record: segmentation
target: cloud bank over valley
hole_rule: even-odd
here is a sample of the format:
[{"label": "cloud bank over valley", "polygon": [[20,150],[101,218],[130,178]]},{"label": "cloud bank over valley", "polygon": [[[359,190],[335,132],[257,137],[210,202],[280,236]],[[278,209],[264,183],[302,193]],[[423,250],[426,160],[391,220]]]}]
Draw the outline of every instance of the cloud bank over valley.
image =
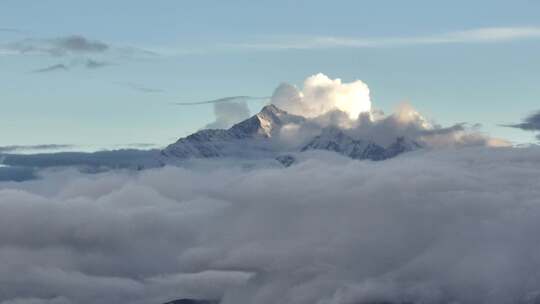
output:
[{"label": "cloud bank over valley", "polygon": [[75,170],[46,170],[38,181],[0,183],[0,303],[160,303],[177,298],[222,299],[222,303],[377,303],[381,301],[427,303],[536,303],[540,289],[537,232],[540,228],[540,152],[538,148],[475,148],[452,150],[417,151],[384,162],[356,161],[329,152],[311,152],[309,160],[287,168],[246,168],[212,165],[195,169],[169,167],[140,171],[111,171],[93,175],[82,174]]}]

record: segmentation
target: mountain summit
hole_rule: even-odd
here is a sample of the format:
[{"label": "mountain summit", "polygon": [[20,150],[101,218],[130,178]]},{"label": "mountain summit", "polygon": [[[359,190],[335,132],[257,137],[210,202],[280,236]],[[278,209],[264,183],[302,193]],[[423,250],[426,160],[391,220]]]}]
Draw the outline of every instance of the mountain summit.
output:
[{"label": "mountain summit", "polygon": [[275,132],[280,130],[284,125],[292,123],[300,124],[305,122],[305,118],[287,113],[286,112],[271,104],[266,106],[257,114],[233,126],[228,130],[239,138],[248,137],[256,137],[271,138]]},{"label": "mountain summit", "polygon": [[[226,130],[218,129],[210,129],[202,130],[179,140],[165,148],[161,153],[164,158],[172,161],[196,158],[216,158],[220,157],[237,158],[275,158],[286,166],[294,163],[294,157],[287,155],[313,150],[323,150],[335,152],[356,159],[384,160],[403,153],[421,148],[420,144],[404,137],[399,137],[390,145],[386,147],[381,146],[369,139],[356,138],[348,134],[346,130],[334,126],[328,127],[322,127],[301,116],[291,114],[271,104],[262,108],[260,112]],[[284,126],[294,126],[298,129],[306,125],[313,133],[314,127],[319,133],[305,141],[299,140],[293,144],[285,142],[281,137],[281,132]]]}]

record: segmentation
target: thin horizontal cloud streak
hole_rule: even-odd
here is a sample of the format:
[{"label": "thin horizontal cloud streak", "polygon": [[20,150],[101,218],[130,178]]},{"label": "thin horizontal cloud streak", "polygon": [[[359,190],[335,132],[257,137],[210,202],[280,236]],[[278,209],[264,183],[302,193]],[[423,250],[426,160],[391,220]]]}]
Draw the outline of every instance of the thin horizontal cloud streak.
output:
[{"label": "thin horizontal cloud streak", "polygon": [[505,42],[524,39],[533,39],[540,38],[540,27],[488,27],[431,35],[400,37],[349,37],[327,36],[304,37],[267,42],[261,42],[230,44],[227,47],[240,49],[271,50],[302,49],[335,48],[374,48],[425,45],[448,44],[481,43],[490,43]]},{"label": "thin horizontal cloud streak", "polygon": [[96,69],[104,67],[111,65],[110,63],[104,61],[100,61],[89,59],[84,63],[84,66],[89,69]]},{"label": "thin horizontal cloud streak", "polygon": [[60,71],[69,71],[73,68],[80,67],[91,70],[99,69],[105,67],[112,65],[111,63],[104,61],[100,61],[92,59],[88,59],[84,61],[73,61],[70,63],[60,63],[51,65],[43,68],[37,69],[31,72],[38,73],[44,73]]},{"label": "thin horizontal cloud streak", "polygon": [[43,68],[32,71],[35,73],[46,73],[60,71],[67,71],[70,69],[64,64],[56,64]]},{"label": "thin horizontal cloud streak", "polygon": [[0,146],[0,153],[19,152],[23,151],[36,150],[46,151],[47,150],[52,150],[69,149],[75,147],[74,145],[64,144],[43,144],[41,145],[16,145],[4,146]]},{"label": "thin horizontal cloud streak", "polygon": [[160,93],[165,91],[163,89],[155,88],[154,88],[142,85],[137,83],[129,82],[115,82],[115,84],[130,88],[131,89],[135,91],[146,93]]},{"label": "thin horizontal cloud streak", "polygon": [[244,102],[248,101],[265,100],[272,98],[271,97],[243,96],[228,96],[230,97],[226,97],[215,99],[202,101],[188,102],[181,102],[173,103],[174,105],[181,106],[201,105],[208,104],[224,103],[233,102],[240,102],[238,101]]},{"label": "thin horizontal cloud streak", "polygon": [[23,33],[24,32],[16,28],[7,28],[3,27],[5,28],[0,28],[0,32],[14,33],[19,34]]},{"label": "thin horizontal cloud streak", "polygon": [[121,147],[123,146],[126,146],[132,148],[152,148],[159,147],[159,145],[155,143],[130,143],[126,145],[117,145]]},{"label": "thin horizontal cloud streak", "polygon": [[52,38],[29,38],[0,44],[0,55],[43,55],[57,57],[74,56],[97,55],[120,57],[151,57],[158,56],[158,54],[147,50],[132,46],[122,46],[114,45],[98,40],[88,38],[81,35],[71,35]]},{"label": "thin horizontal cloud streak", "polygon": [[56,39],[53,44],[60,48],[71,51],[76,52],[101,52],[106,51],[110,46],[100,41],[93,41],[81,36],[75,35]]},{"label": "thin horizontal cloud streak", "polygon": [[12,43],[3,46],[4,49],[11,51],[16,54],[36,54],[38,55],[43,54],[55,56],[63,56],[72,54],[89,53],[101,53],[107,51],[110,47],[109,45],[103,42],[89,39],[79,35],[73,35],[71,36],[61,37],[53,39],[26,39]]}]

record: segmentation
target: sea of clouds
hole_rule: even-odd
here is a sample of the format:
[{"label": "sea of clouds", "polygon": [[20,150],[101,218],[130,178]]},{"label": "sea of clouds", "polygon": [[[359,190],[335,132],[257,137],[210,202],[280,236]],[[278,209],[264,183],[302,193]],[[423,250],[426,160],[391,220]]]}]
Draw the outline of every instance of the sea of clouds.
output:
[{"label": "sea of clouds", "polygon": [[518,148],[468,147],[468,148],[416,151],[382,162],[350,160],[331,153],[317,152],[289,168],[224,165],[185,168],[167,167],[134,172],[119,170],[87,175],[74,169],[45,169],[36,180],[0,183],[0,304],[52,303],[57,304],[131,303],[160,303],[180,298],[221,299],[223,304],[351,304],[391,302],[442,303],[539,303],[540,296],[540,147]]}]

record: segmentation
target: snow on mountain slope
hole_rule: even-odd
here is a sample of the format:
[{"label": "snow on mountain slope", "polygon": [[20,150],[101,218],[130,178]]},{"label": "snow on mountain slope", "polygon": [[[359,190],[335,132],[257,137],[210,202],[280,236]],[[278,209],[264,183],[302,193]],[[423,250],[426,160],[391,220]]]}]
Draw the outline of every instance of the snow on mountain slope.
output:
[{"label": "snow on mountain slope", "polygon": [[305,122],[305,118],[300,116],[290,114],[280,109],[273,105],[267,105],[257,114],[246,120],[235,125],[228,130],[227,131],[237,136],[237,138],[252,138],[257,137],[270,138],[284,126],[284,125],[293,123],[300,124]]},{"label": "snow on mountain slope", "polygon": [[382,160],[393,157],[399,154],[421,148],[419,144],[412,140],[401,137],[397,138],[392,144],[385,148],[368,139],[359,139],[347,134],[345,130],[333,126],[320,129],[320,134],[300,146],[283,145],[279,140],[280,132],[284,126],[293,125],[300,126],[308,124],[308,120],[301,116],[289,114],[273,105],[267,105],[257,114],[233,126],[227,130],[202,130],[179,140],[165,148],[161,154],[168,160],[180,160],[192,158],[211,158],[222,157],[245,158],[276,158],[279,154],[293,152],[302,152],[310,150],[329,150],[356,159]]},{"label": "snow on mountain slope", "polygon": [[162,155],[169,157],[182,158],[235,157],[264,157],[277,152],[272,140],[273,136],[280,131],[282,126],[292,123],[302,124],[305,120],[303,117],[290,114],[272,105],[267,105],[259,113],[233,126],[227,130],[202,130],[184,138],[179,139],[176,143],[170,145],[162,151]]},{"label": "snow on mountain slope", "polygon": [[305,146],[301,150],[302,152],[310,150],[326,150],[335,152],[356,159],[363,159],[380,160],[384,159],[385,153],[386,152],[384,148],[370,141],[355,139],[348,135],[342,130],[335,127],[330,127],[323,129],[321,135],[317,136]]}]

